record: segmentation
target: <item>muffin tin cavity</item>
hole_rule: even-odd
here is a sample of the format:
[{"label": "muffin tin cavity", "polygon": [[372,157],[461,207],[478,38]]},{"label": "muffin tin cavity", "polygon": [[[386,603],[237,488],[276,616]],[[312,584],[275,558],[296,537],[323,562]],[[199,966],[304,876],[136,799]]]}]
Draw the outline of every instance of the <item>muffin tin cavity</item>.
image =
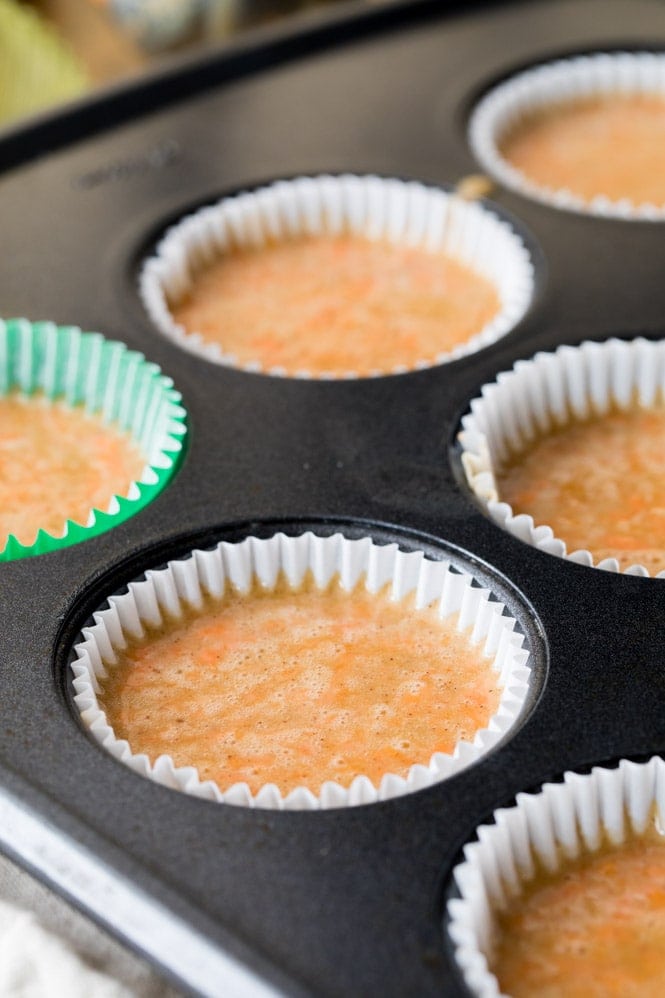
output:
[{"label": "muffin tin cavity", "polygon": [[[73,648],[74,699],[86,729],[110,753],[143,776],[182,791],[211,800],[250,807],[308,810],[372,803],[426,788],[468,767],[505,740],[529,707],[541,678],[541,655],[532,656],[518,623],[495,594],[446,559],[434,561],[421,551],[402,551],[396,543],[378,545],[368,536],[351,540],[338,533],[325,537],[308,532],[292,537],[282,533],[266,538],[251,536],[238,543],[221,542],[212,550],[193,550],[188,558],[171,562],[163,569],[147,571],[143,580],[130,583],[126,593],[109,597],[108,606],[94,615],[94,625],[83,629],[83,639]],[[431,620],[451,622],[450,642],[463,646],[454,656],[470,655],[499,694],[488,722],[467,739],[457,737],[450,752],[435,750],[428,758],[414,759],[405,776],[387,772],[375,782],[361,772],[345,785],[330,778],[283,793],[268,781],[254,794],[242,780],[226,787],[200,777],[194,765],[176,765],[168,753],[152,759],[133,752],[130,740],[117,737],[97,697],[129,641],[159,639],[159,629],[184,620],[184,628],[173,633],[180,637],[201,618],[238,594],[260,597],[270,593],[290,594],[333,591],[338,584],[345,593],[367,593],[409,613],[408,650],[404,652],[404,673],[393,695],[373,692],[382,687],[381,658],[376,658],[376,675],[359,681],[368,685],[356,695],[357,673],[341,682],[344,657],[354,652],[351,644],[326,653],[327,642],[308,633],[302,640],[324,642],[311,667],[311,677],[322,671],[327,692],[313,693],[313,704],[335,702],[337,688],[350,711],[369,711],[365,720],[369,731],[375,711],[380,739],[391,740],[390,728],[377,716],[404,709],[402,683],[435,684],[438,668],[447,688],[446,699],[460,698],[460,712],[467,694],[457,691],[454,668],[432,663],[420,677],[408,656]],[[285,677],[266,680],[263,662],[260,685],[268,681],[279,712],[282,699],[304,703],[288,670]],[[216,662],[206,661],[196,671],[203,684],[208,666],[212,677],[238,624],[232,617],[211,647]],[[346,708],[323,708],[326,719],[312,720],[312,739],[320,726],[345,724]],[[266,654],[257,636],[248,640],[242,660]],[[185,705],[179,721],[184,737],[199,717]],[[370,630],[350,617],[342,629],[358,627],[359,641]],[[296,642],[290,655],[296,661],[307,653]],[[170,684],[177,682],[175,671],[154,680]],[[385,648],[385,655],[399,655],[399,638],[395,647]],[[478,677],[478,698],[487,679]],[[432,734],[432,745],[449,736]],[[387,672],[383,682],[388,689],[392,681]],[[262,751],[274,751],[268,741]],[[307,614],[307,605],[295,613]],[[166,726],[167,713],[159,712]]]},{"label": "muffin tin cavity", "polygon": [[[577,173],[566,186],[550,184],[534,178],[504,155],[504,142],[519,130],[568,108],[590,107],[607,98],[648,100],[652,98],[665,104],[665,55],[661,53],[635,52],[589,54],[548,63],[523,71],[492,88],[479,102],[472,114],[469,125],[469,139],[472,150],[482,167],[498,181],[516,192],[559,208],[607,218],[661,221],[665,218],[665,197],[646,200],[630,190],[640,173],[655,178],[663,173],[658,151],[662,143],[653,135],[645,134],[642,141],[633,133],[622,137],[617,121],[607,128],[607,139],[602,133],[603,125],[590,119],[580,123],[579,158]],[[580,171],[597,171],[598,162],[594,162],[594,143],[614,140],[617,157],[622,157],[615,191],[581,192]],[[605,167],[611,171],[614,158],[603,144],[598,154]],[[568,137],[568,156],[575,155],[578,150],[571,151]],[[625,107],[626,116],[631,117],[631,108]],[[547,169],[551,169],[551,154]]]},{"label": "muffin tin cavity", "polygon": [[[469,991],[480,998],[489,998],[504,993],[494,974],[498,933],[497,917],[511,905],[517,904],[525,888],[540,874],[564,873],[568,865],[583,857],[595,855],[602,848],[617,848],[652,829],[662,831],[665,808],[665,764],[660,757],[641,763],[622,760],[616,768],[595,767],[588,775],[566,772],[561,783],[547,783],[538,794],[518,794],[515,806],[494,811],[493,823],[480,826],[476,832],[476,840],[464,846],[464,860],[454,870],[453,877],[459,895],[448,902],[448,932],[453,942],[457,962]],[[642,985],[647,985],[649,971],[646,967]],[[562,982],[557,980],[554,989],[563,988]],[[571,962],[578,954],[571,949]],[[561,941],[560,948],[572,944]],[[649,902],[642,899],[643,910]]]},{"label": "muffin tin cavity", "polygon": [[[560,444],[522,486],[522,511],[517,513],[502,496],[499,476],[532,450],[536,442],[555,438],[556,431],[583,425],[609,428],[610,420],[642,413],[647,421],[656,421],[663,412],[663,392],[665,388],[665,341],[650,341],[641,338],[628,342],[612,338],[604,343],[586,342],[577,348],[562,346],[553,353],[539,353],[530,361],[518,361],[510,372],[501,373],[495,382],[484,386],[465,417],[458,438],[462,451],[462,463],[469,486],[492,519],[517,538],[546,552],[588,566],[635,575],[665,577],[663,543],[659,538],[661,489],[650,481],[658,472],[662,426],[654,424],[655,444],[649,445],[648,426],[636,426],[632,436],[579,440],[578,472],[561,465],[556,487],[553,470],[555,457],[571,463],[571,442]],[[593,532],[593,552],[583,547],[571,550],[547,523],[536,523],[527,508],[543,500],[539,493],[558,487],[566,501],[567,530],[578,532],[585,521]],[[613,438],[622,449],[624,462],[619,465],[620,453],[606,448]],[[555,515],[563,515],[560,503]]]},{"label": "muffin tin cavity", "polygon": [[[528,310],[533,295],[534,267],[523,240],[511,226],[486,205],[467,201],[453,193],[414,182],[368,176],[300,177],[227,198],[187,216],[168,231],[140,273],[140,292],[146,311],[158,329],[181,346],[214,362],[272,375],[323,378],[348,378],[398,373],[437,365],[474,352],[496,341],[516,326]],[[186,301],[213,265],[227,259],[230,267],[236,259],[262,264],[262,252],[267,265],[258,276],[252,272],[251,296],[270,309],[270,280],[280,293],[302,274],[307,283],[302,293],[275,300],[278,315],[265,321],[265,332],[240,360],[224,344],[223,318],[211,334],[179,323],[173,311]],[[233,312],[225,312],[226,320],[243,329],[248,307],[258,322],[256,301],[237,297],[233,283],[227,285],[226,295],[233,293]],[[289,257],[276,272],[275,255],[279,252],[296,252],[301,244],[304,256],[294,263]],[[308,254],[323,253],[318,272],[305,278]],[[276,347],[274,326],[280,322],[286,312],[283,346]],[[336,333],[329,347],[318,349],[332,322]],[[430,338],[420,345],[419,338],[430,322]],[[220,309],[224,302],[224,289],[217,284]],[[482,293],[488,300],[483,310],[476,304]],[[380,341],[380,352],[374,360],[376,334]],[[438,324],[432,323],[431,310],[440,313]],[[453,308],[460,313],[445,326]],[[392,278],[383,277],[388,268],[396,271]],[[270,360],[273,354],[283,359],[276,364]]]},{"label": "muffin tin cavity", "polygon": [[[49,322],[32,323],[20,319],[0,322],[0,397],[19,402],[15,420],[27,419],[27,406],[35,405],[34,415],[51,413],[52,424],[60,411],[69,421],[59,432],[76,432],[74,418],[80,437],[90,416],[100,416],[100,423],[90,423],[89,434],[92,450],[88,455],[74,453],[79,440],[72,439],[71,454],[66,454],[58,437],[58,457],[51,463],[49,453],[32,453],[20,468],[13,459],[29,447],[28,431],[10,421],[11,413],[6,411],[5,476],[14,474],[15,499],[6,501],[6,515],[21,516],[21,537],[5,530],[0,562],[60,549],[105,532],[141,510],[164,488],[176,469],[185,436],[185,412],[171,380],[141,354],[127,349],[122,343],[109,341],[97,333],[84,333],[76,327],[59,327]],[[121,495],[105,494],[103,509],[87,505],[88,497],[102,493],[105,479],[120,482],[124,471],[113,468],[130,448],[138,448],[135,460],[144,460],[144,466]],[[112,439],[104,438],[104,426],[118,433],[117,452],[111,451]],[[46,522],[38,522],[40,509],[50,522],[62,523],[61,530],[46,529]],[[86,515],[69,520],[63,511],[86,507]],[[58,494],[47,511],[40,497]],[[35,505],[31,520],[24,512]],[[75,501],[70,498],[76,484],[78,489]]]}]

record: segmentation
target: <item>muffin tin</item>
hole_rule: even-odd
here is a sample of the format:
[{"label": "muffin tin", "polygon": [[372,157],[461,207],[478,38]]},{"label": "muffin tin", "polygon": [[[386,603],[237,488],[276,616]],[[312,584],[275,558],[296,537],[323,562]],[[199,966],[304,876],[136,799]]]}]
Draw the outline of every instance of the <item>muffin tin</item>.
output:
[{"label": "muffin tin", "polygon": [[[396,3],[373,9],[353,5],[286,29],[268,30],[227,50],[5,134],[0,141],[0,206],[5,250],[0,275],[1,313],[75,324],[137,348],[174,380],[188,414],[186,453],[176,476],[150,506],[109,532],[69,549],[1,565],[0,842],[2,848],[157,965],[186,991],[203,994],[466,994],[444,923],[452,869],[475,828],[516,797],[572,770],[661,752],[665,738],[663,586],[660,580],[611,574],[561,560],[523,544],[486,518],[464,482],[456,440],[461,418],[482,385],[536,351],[612,337],[663,337],[662,224],[593,218],[556,210],[497,187],[491,200],[524,237],[536,263],[537,295],[528,313],[512,333],[479,352],[427,370],[382,378],[332,382],[276,378],[221,367],[182,350],[155,331],[141,306],[135,282],[142,262],[171,222],[222,195],[290,176],[346,172],[404,177],[449,187],[478,169],[465,136],[469,112],[487,87],[520,68],[560,56],[603,49],[655,49],[665,44],[665,10],[657,0],[609,0],[601,6],[594,0],[531,4]],[[366,806],[310,812],[253,810],[192,798],[145,780],[104,753],[83,730],[72,704],[69,650],[93,609],[145,570],[217,541],[309,530],[398,543],[473,570],[518,620],[532,654],[534,679],[522,726],[491,754],[443,783],[400,798]]]}]

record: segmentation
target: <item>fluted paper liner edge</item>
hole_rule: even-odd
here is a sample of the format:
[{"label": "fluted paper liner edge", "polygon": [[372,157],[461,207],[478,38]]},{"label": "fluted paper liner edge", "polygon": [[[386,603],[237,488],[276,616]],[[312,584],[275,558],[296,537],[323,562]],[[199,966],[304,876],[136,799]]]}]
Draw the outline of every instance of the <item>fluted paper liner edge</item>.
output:
[{"label": "fluted paper liner edge", "polygon": [[[308,809],[342,807],[379,801],[427,787],[470,765],[497,745],[519,718],[529,689],[529,653],[514,620],[488,590],[473,583],[472,575],[453,569],[447,561],[433,561],[420,552],[402,552],[396,544],[378,546],[368,537],[351,541],[340,534],[324,537],[308,532],[293,538],[280,533],[268,539],[250,537],[239,543],[222,542],[212,550],[195,550],[188,559],[171,562],[165,569],[145,572],[145,580],[130,583],[126,594],[110,596],[108,608],[94,614],[94,626],[84,629],[72,663],[76,703],[85,727],[110,753],[142,775],[170,787],[211,800],[240,805],[282,809]],[[318,586],[325,586],[337,572],[344,588],[350,589],[362,578],[371,593],[390,583],[392,598],[400,600],[414,591],[417,610],[437,600],[442,617],[458,613],[458,630],[470,630],[470,640],[488,655],[502,691],[499,706],[487,727],[477,732],[472,742],[460,741],[452,755],[437,752],[429,759],[412,766],[406,778],[387,773],[377,788],[366,776],[357,776],[347,789],[330,780],[319,788],[301,787],[283,797],[276,785],[266,784],[254,796],[244,782],[223,789],[211,781],[201,781],[194,766],[176,767],[167,754],[153,760],[133,753],[127,741],[117,739],[98,702],[99,680],[114,663],[114,648],[124,647],[125,635],[141,637],[144,623],[155,626],[178,615],[182,606],[201,607],[204,594],[221,597],[227,584],[246,592],[255,576],[267,588],[273,587],[281,571],[295,588],[300,585],[309,570]]]},{"label": "fluted paper liner edge", "polygon": [[442,250],[478,272],[497,288],[501,309],[471,340],[433,358],[424,358],[412,365],[377,371],[369,376],[380,376],[431,367],[477,351],[508,333],[525,314],[533,295],[534,278],[531,257],[516,230],[483,205],[417,182],[387,179],[376,176],[326,175],[279,181],[257,190],[227,197],[184,218],[168,231],[144,265],[139,279],[139,291],[147,313],[159,331],[180,346],[215,363],[276,376],[330,379],[359,377],[355,372],[312,374],[306,370],[289,375],[281,368],[263,368],[259,360],[244,365],[193,330],[189,331],[175,322],[169,305],[181,300],[191,287],[196,274],[208,264],[233,250],[253,248],[300,236],[350,233],[434,251]]},{"label": "fluted paper liner edge", "polygon": [[469,125],[469,140],[472,150],[484,170],[505,186],[525,196],[557,208],[601,217],[653,222],[665,220],[665,204],[637,203],[628,198],[613,200],[601,192],[589,201],[565,188],[551,188],[535,182],[505,159],[500,150],[500,143],[504,136],[522,120],[535,112],[565,103],[600,95],[623,94],[644,94],[665,97],[665,54],[642,52],[598,53],[548,62],[517,74],[493,88],[480,100],[471,117]]},{"label": "fluted paper liner edge", "polygon": [[[665,340],[650,341],[640,338],[627,342],[615,338],[602,342],[587,341],[576,347],[562,345],[553,353],[539,352],[534,358],[517,362],[511,371],[500,373],[495,382],[483,385],[480,396],[471,401],[469,413],[463,418],[458,440],[462,450],[462,463],[468,484],[494,521],[518,539],[545,552],[588,566],[615,572],[621,572],[618,559],[609,558],[596,562],[590,551],[584,549],[568,552],[565,542],[556,536],[550,525],[536,524],[529,514],[515,514],[511,506],[500,498],[496,475],[503,462],[511,455],[518,454],[538,435],[546,434],[550,429],[594,415],[603,416],[614,406],[626,410],[637,404],[646,407],[662,400],[665,389]],[[636,563],[622,573],[650,577],[649,569]],[[654,577],[665,578],[665,570]]]},{"label": "fluted paper liner edge", "polygon": [[461,896],[448,901],[448,933],[453,942],[457,964],[470,991],[478,998],[495,998],[502,994],[498,981],[490,969],[496,940],[496,914],[521,893],[522,887],[534,874],[537,864],[554,873],[584,853],[593,853],[606,840],[619,846],[629,834],[642,834],[655,818],[662,827],[665,814],[665,762],[658,756],[643,764],[622,759],[617,768],[596,767],[587,775],[565,772],[562,783],[546,784],[538,794],[518,794],[515,806],[494,811],[493,824],[482,825],[476,830],[477,840],[464,846],[464,860],[453,870],[453,878]]},{"label": "fluted paper liner edge", "polygon": [[164,488],[176,469],[186,432],[185,413],[171,379],[162,374],[158,366],[147,361],[141,353],[130,350],[122,343],[109,340],[98,333],[82,332],[78,327],[57,325],[48,321],[32,323],[25,319],[0,320],[0,396],[16,390],[27,396],[39,391],[48,399],[83,406],[85,411],[100,414],[104,421],[128,432],[145,455],[146,463],[140,477],[132,483],[126,495],[110,495],[106,509],[91,509],[86,524],[64,519],[61,533],[57,536],[40,528],[31,544],[10,535],[0,553],[0,562],[23,558],[63,548],[98,535],[125,521],[149,503]]}]

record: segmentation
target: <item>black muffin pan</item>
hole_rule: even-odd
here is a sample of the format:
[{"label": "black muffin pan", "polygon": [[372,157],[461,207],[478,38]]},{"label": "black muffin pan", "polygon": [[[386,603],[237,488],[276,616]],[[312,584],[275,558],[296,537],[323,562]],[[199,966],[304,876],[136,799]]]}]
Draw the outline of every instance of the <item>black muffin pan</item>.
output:
[{"label": "black muffin pan", "polygon": [[[374,8],[352,4],[252,36],[225,50],[6,133],[0,139],[0,311],[99,331],[145,353],[173,378],[188,411],[189,440],[178,474],[150,507],[103,536],[52,554],[0,565],[0,846],[153,963],[185,991],[210,995],[453,995],[465,993],[445,932],[445,902],[461,847],[494,809],[570,769],[660,752],[665,746],[665,586],[662,581],[610,574],[554,558],[521,543],[484,517],[463,479],[455,440],[461,417],[482,384],[538,350],[609,337],[662,336],[665,331],[665,282],[662,276],[664,225],[606,220],[561,212],[497,188],[492,201],[523,235],[535,258],[536,294],[527,316],[507,337],[475,354],[422,372],[351,382],[302,381],[261,376],[218,366],[180,349],[154,331],[136,294],[137,267],[168,224],[196,206],[277,178],[325,172],[375,173],[449,186],[477,169],[466,140],[467,115],[486,87],[517,69],[558,56],[602,49],[661,49],[665,44],[665,6],[658,0],[556,0],[540,3],[395,3]],[[472,767],[434,788],[376,805],[313,814],[251,810],[197,800],[141,778],[106,754],[85,732],[73,707],[68,665],[71,646],[93,608],[147,568],[217,540],[309,528],[387,539],[461,562],[486,581],[516,616],[532,652],[533,688],[521,725],[505,743]]]}]

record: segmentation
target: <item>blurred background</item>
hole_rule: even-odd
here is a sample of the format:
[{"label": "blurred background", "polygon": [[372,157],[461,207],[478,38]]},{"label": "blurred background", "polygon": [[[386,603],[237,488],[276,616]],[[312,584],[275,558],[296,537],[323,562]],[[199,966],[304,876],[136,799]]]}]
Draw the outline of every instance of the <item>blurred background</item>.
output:
[{"label": "blurred background", "polygon": [[197,48],[221,42],[253,26],[293,15],[306,9],[316,9],[329,5],[335,0],[0,0],[0,129],[20,123],[20,119],[46,108],[93,91],[101,86],[128,79],[158,65],[174,53],[195,52]]}]

